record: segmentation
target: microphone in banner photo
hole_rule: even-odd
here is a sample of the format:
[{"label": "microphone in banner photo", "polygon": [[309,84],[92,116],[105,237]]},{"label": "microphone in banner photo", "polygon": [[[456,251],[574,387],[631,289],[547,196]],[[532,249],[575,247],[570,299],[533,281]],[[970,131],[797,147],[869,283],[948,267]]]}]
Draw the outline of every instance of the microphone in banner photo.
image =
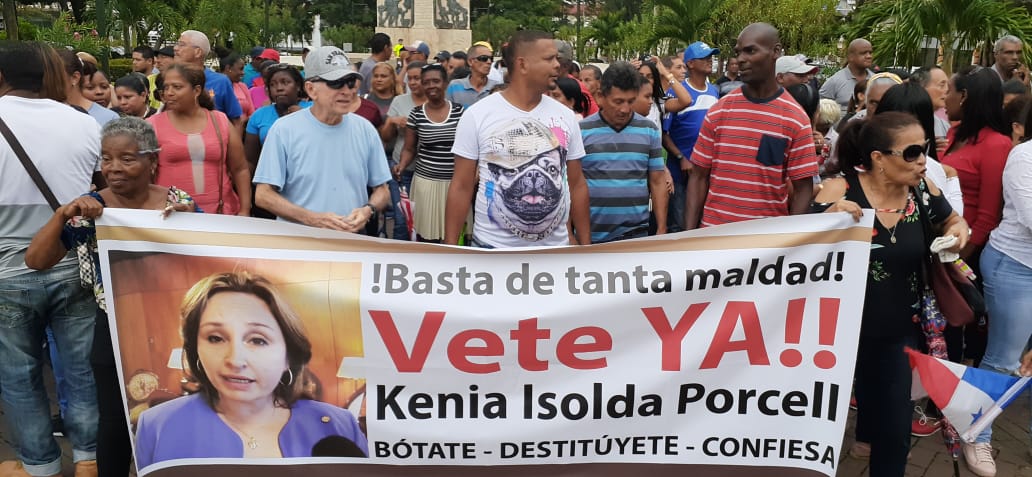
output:
[{"label": "microphone in banner photo", "polygon": [[324,438],[317,442],[312,448],[312,457],[367,457],[364,451],[352,440],[346,437],[338,435],[332,435]]},{"label": "microphone in banner photo", "polygon": [[346,456],[365,457],[367,441],[354,415],[340,407],[313,399],[308,385],[315,377],[308,368],[312,355],[312,346],[302,321],[268,279],[245,271],[214,273],[201,279],[183,296],[180,315],[184,370],[197,389],[195,393],[167,401],[140,414],[135,439],[136,462],[141,470],[155,463],[177,459],[204,458],[287,458],[310,457],[317,448],[335,452],[343,447],[333,439],[320,446],[329,437],[348,440]]}]

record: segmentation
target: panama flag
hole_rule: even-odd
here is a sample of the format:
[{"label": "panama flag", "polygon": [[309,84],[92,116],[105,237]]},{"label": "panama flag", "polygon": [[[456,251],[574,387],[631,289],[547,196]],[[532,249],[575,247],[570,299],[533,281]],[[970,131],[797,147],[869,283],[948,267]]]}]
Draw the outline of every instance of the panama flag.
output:
[{"label": "panama flag", "polygon": [[[910,364],[915,373],[914,384],[915,391],[921,388],[939,408],[965,441],[970,442],[998,416],[1030,382],[1028,377],[1022,378],[974,368],[928,356],[907,347]],[[915,398],[920,395],[915,393]]]}]

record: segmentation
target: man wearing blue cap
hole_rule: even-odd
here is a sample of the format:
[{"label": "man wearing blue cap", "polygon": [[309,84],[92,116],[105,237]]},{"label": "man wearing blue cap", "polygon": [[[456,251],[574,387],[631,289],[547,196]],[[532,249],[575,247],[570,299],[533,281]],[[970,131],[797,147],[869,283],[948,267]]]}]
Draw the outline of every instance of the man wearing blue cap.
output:
[{"label": "man wearing blue cap", "polygon": [[719,98],[719,89],[708,81],[708,77],[712,72],[712,56],[719,54],[719,49],[713,48],[700,40],[688,46],[683,55],[688,74],[684,84],[692,99],[691,104],[684,104],[676,98],[672,87],[667,94],[673,98],[666,102],[666,109],[670,113],[664,122],[664,144],[670,153],[667,165],[674,183],[674,194],[669,206],[668,229],[671,233],[685,230],[684,209],[686,201],[686,187],[691,167],[688,157],[695,145],[704,118],[709,108],[715,104]]},{"label": "man wearing blue cap", "polygon": [[250,62],[244,66],[244,74],[242,81],[248,88],[252,87],[255,79],[260,76],[260,72],[256,69],[263,60],[260,57],[266,48],[262,46],[256,46],[251,49],[249,56],[250,56]]},{"label": "man wearing blue cap", "polygon": [[417,41],[405,47],[404,49],[409,52],[408,62],[417,61],[428,62],[430,55],[430,46],[425,42],[417,40]]}]

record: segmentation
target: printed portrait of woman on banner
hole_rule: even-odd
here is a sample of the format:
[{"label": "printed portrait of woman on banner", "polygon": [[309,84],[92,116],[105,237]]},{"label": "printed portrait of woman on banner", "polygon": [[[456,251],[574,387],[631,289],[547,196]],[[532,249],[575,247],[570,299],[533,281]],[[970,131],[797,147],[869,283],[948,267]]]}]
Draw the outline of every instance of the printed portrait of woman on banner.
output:
[{"label": "printed portrait of woman on banner", "polygon": [[[184,296],[180,313],[184,371],[198,389],[195,393],[166,402],[143,412],[138,419],[136,437],[136,460],[139,470],[166,460],[192,458],[267,458],[323,456],[367,457],[367,441],[352,413],[336,406],[313,400],[306,376],[313,349],[301,321],[267,279],[247,271],[211,274],[197,282]],[[319,450],[328,446],[336,450],[327,454]]]}]

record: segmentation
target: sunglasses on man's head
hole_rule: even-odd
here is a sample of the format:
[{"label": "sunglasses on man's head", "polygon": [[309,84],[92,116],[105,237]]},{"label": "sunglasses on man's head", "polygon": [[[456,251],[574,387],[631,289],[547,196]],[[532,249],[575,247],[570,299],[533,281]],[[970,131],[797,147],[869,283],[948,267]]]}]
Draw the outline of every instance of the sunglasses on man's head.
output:
[{"label": "sunglasses on man's head", "polygon": [[321,79],[315,80],[316,81],[325,83],[330,89],[338,90],[345,86],[346,86],[350,89],[355,89],[358,78],[355,76],[348,76],[335,80],[329,81]]},{"label": "sunglasses on man's head", "polygon": [[285,71],[294,67],[290,64],[284,63],[275,63],[277,64],[272,64],[263,69],[263,71],[276,72],[281,71]]},{"label": "sunglasses on man's head", "polygon": [[926,141],[922,144],[917,144],[908,146],[901,151],[893,150],[882,150],[881,152],[885,154],[893,155],[902,157],[907,162],[914,162],[924,155],[930,142]]},{"label": "sunglasses on man's head", "polygon": [[480,55],[472,58],[475,59],[480,62],[489,62],[493,59],[491,55]]}]

